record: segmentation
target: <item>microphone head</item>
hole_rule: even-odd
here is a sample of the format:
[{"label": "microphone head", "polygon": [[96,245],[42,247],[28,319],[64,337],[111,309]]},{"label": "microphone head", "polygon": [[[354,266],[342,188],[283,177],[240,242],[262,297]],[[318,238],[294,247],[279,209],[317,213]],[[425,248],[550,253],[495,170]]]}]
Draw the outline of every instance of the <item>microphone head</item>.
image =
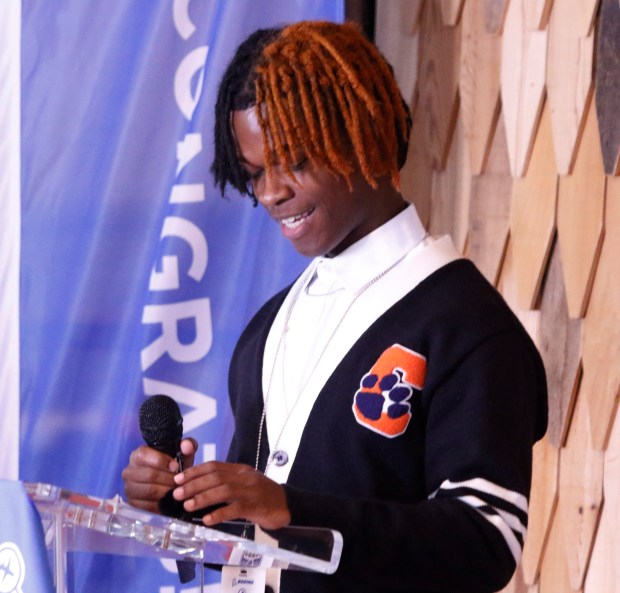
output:
[{"label": "microphone head", "polygon": [[178,405],[175,400],[166,395],[155,395],[147,398],[142,404],[139,411],[139,424],[142,435],[147,445],[171,456],[175,457],[179,449],[179,445],[183,432],[183,419]]}]

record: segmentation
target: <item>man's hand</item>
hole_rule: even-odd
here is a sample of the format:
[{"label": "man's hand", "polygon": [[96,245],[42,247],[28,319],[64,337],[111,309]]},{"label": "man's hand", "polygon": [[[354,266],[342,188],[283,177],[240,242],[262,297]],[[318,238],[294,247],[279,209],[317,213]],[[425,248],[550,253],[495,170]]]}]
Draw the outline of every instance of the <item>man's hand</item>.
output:
[{"label": "man's hand", "polygon": [[[176,460],[167,455],[147,446],[143,445],[134,450],[131,454],[128,466],[122,472],[122,477],[125,483],[125,495],[129,504],[147,511],[155,513],[159,512],[158,502],[170,490],[175,487],[174,476],[179,469]],[[180,445],[184,458],[185,468],[193,465],[197,444],[194,439],[184,439]]]},{"label": "man's hand", "polygon": [[184,501],[184,507],[189,513],[208,506],[224,504],[203,517],[204,524],[208,526],[225,521],[244,519],[267,529],[277,529],[290,523],[291,519],[283,487],[247,465],[211,461],[187,469],[173,478],[177,486],[173,493],[175,499]]}]

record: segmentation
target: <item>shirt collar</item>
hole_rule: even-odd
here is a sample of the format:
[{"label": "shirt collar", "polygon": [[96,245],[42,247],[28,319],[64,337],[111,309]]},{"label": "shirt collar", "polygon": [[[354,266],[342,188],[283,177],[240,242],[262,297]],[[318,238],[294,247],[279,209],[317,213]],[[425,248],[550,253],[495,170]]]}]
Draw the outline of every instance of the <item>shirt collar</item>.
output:
[{"label": "shirt collar", "polygon": [[315,273],[310,276],[309,285],[316,276],[316,270],[321,267],[330,275],[335,275],[347,289],[354,293],[376,276],[394,264],[403,257],[425,238],[426,232],[413,205],[408,207],[378,228],[362,238],[333,258],[321,257],[315,258],[314,268]]}]

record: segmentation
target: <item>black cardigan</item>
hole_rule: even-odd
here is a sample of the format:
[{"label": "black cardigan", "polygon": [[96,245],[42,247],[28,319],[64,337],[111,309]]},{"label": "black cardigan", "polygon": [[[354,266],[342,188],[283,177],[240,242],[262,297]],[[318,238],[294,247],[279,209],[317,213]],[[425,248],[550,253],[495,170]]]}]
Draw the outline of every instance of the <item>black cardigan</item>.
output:
[{"label": "black cardigan", "polygon": [[[320,592],[488,592],[501,589],[513,574],[524,539],[520,526],[527,526],[526,499],[530,492],[532,444],[543,436],[547,421],[547,398],[545,374],[540,356],[525,330],[501,297],[468,260],[453,261],[432,274],[375,321],[355,343],[323,387],[309,417],[285,488],[293,524],[327,527],[341,531],[345,542],[339,570],[332,576],[290,571],[282,573],[282,593]],[[251,321],[237,344],[229,374],[230,397],[236,424],[228,459],[254,466],[260,419],[263,405],[262,380],[263,353],[268,331],[286,294],[286,289],[267,302]],[[410,398],[393,407],[399,416],[409,405],[411,417],[402,436],[387,437],[357,420],[354,408],[371,409],[363,399],[377,397],[362,394],[376,377],[361,383],[383,353],[395,344],[410,350],[427,363],[421,389],[412,388]],[[269,452],[265,433],[260,458],[263,469]]]}]

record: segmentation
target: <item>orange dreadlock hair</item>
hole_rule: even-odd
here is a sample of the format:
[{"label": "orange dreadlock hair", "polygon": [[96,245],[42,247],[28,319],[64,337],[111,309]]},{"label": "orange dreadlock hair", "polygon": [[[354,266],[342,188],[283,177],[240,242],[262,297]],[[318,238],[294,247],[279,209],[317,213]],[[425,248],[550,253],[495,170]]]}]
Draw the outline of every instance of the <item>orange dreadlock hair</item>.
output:
[{"label": "orange dreadlock hair", "polygon": [[267,175],[276,159],[293,180],[293,169],[300,147],[308,159],[345,179],[351,188],[351,174],[358,168],[367,183],[376,188],[378,179],[388,176],[393,187],[399,190],[399,171],[405,161],[411,122],[408,109],[401,95],[390,66],[378,50],[354,23],[338,24],[325,21],[304,21],[284,28],[257,31],[240,46],[222,81],[216,108],[215,158],[212,169],[222,192],[228,182],[244,193],[249,193],[247,176],[236,161],[236,148],[230,127],[230,115],[233,110],[260,105],[257,114],[263,134]]}]

